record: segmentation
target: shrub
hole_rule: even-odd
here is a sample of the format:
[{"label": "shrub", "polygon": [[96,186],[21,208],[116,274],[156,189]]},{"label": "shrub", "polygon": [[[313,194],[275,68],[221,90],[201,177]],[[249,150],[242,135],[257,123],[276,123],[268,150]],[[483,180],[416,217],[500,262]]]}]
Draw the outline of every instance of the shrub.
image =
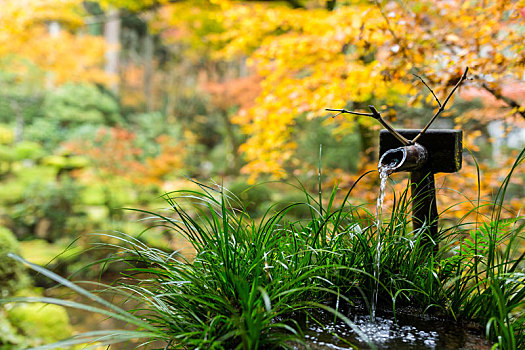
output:
[{"label": "shrub", "polygon": [[36,160],[44,155],[44,151],[41,145],[35,142],[29,141],[22,141],[14,146],[13,154],[16,160]]},{"label": "shrub", "polygon": [[74,227],[72,220],[83,216],[82,212],[78,212],[76,206],[79,202],[79,195],[82,188],[78,183],[65,177],[62,182],[42,182],[38,181],[31,183],[24,189],[22,197],[17,203],[13,204],[11,213],[10,214],[13,220],[13,230],[17,230],[17,236],[21,236],[18,232],[31,235],[34,234],[51,242],[56,240],[69,234],[78,233],[78,227]]},{"label": "shrub", "polygon": [[120,122],[119,107],[117,101],[94,85],[88,84],[75,84],[69,83],[58,88],[45,97],[44,105],[45,117],[59,121],[61,125],[69,127],[76,126],[87,123],[96,124],[115,124]]}]

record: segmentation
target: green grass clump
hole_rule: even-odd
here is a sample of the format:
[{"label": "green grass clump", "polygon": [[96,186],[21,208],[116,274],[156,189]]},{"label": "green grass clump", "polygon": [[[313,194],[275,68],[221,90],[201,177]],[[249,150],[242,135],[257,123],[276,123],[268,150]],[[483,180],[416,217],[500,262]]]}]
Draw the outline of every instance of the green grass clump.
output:
[{"label": "green grass clump", "polygon": [[[429,238],[426,229],[412,231],[410,223],[410,200],[407,189],[396,198],[390,217],[378,228],[374,216],[362,208],[349,205],[350,191],[340,206],[335,207],[336,187],[326,203],[305,193],[305,201],[277,209],[271,207],[259,221],[253,219],[219,187],[212,188],[202,185],[200,191],[176,191],[164,195],[172,213],[164,215],[147,212],[154,221],[153,227],[162,227],[167,233],[183,235],[193,247],[196,254],[190,259],[176,252],[166,252],[141,243],[140,238],[118,233],[104,235],[114,241],[115,254],[101,263],[106,264],[118,262],[127,266],[119,283],[103,288],[136,303],[132,310],[126,310],[43,268],[29,264],[34,269],[92,300],[98,306],[91,306],[58,299],[10,299],[22,301],[43,301],[100,313],[127,322],[134,330],[104,330],[82,334],[48,348],[92,341],[102,345],[143,337],[143,346],[159,340],[165,349],[205,348],[210,349],[252,349],[285,348],[304,341],[302,333],[305,318],[316,323],[316,310],[328,311],[359,332],[348,318],[348,306],[358,302],[369,306],[370,312],[377,293],[377,306],[395,311],[402,305],[416,306],[424,313],[435,313],[458,320],[476,321],[486,326],[486,334],[501,349],[523,348],[525,323],[524,308],[525,284],[523,242],[525,217],[503,218],[502,211],[505,192],[513,172],[525,157],[525,150],[520,155],[492,205],[492,216],[478,225],[469,226],[464,221],[440,231],[438,237]],[[289,221],[288,214],[296,206],[303,206],[310,214],[308,218]]]},{"label": "green grass clump", "polygon": [[[346,266],[341,265],[343,235],[326,233],[335,225],[344,230],[343,226],[351,227],[355,221],[350,213],[338,212],[339,216],[318,212],[310,205],[314,219],[305,224],[287,222],[285,218],[290,206],[274,214],[268,213],[260,222],[253,221],[245,211],[233,209],[224,193],[202,187],[203,192],[183,191],[169,193],[165,197],[175,213],[175,217],[157,216],[159,224],[186,237],[196,251],[195,257],[190,261],[176,254],[152,249],[129,237],[114,236],[129,243],[122,259],[130,264],[128,277],[140,275],[132,290],[155,301],[147,307],[146,316],[156,328],[161,329],[171,341],[171,348],[228,348],[255,349],[286,345],[287,341],[301,339],[301,328],[292,315],[318,306],[318,300],[331,299],[338,294],[333,281]],[[181,205],[188,200],[199,213],[188,213]]]},{"label": "green grass clump", "polygon": [[[87,336],[78,336],[56,345],[77,344],[88,339],[103,344],[144,336],[150,341],[162,340],[168,343],[167,348],[228,348],[253,349],[277,347],[288,347],[291,340],[302,342],[301,325],[295,320],[298,314],[306,315],[309,309],[320,308],[336,313],[328,303],[321,304],[318,300],[349,300],[342,294],[338,285],[351,287],[351,282],[337,271],[349,268],[344,265],[345,234],[356,229],[354,212],[324,210],[308,202],[312,200],[308,195],[303,204],[291,205],[275,213],[269,210],[262,220],[253,220],[237,205],[230,206],[225,193],[202,186],[203,191],[180,191],[164,195],[174,213],[171,217],[151,213],[157,221],[156,225],[185,236],[195,250],[194,258],[188,261],[176,252],[166,252],[147,246],[135,238],[122,234],[105,234],[106,238],[114,238],[120,242],[114,246],[119,251],[103,263],[124,262],[129,266],[125,273],[125,279],[119,287],[111,289],[138,303],[133,311],[125,311],[61,277],[34,264],[29,266],[100,304],[103,308],[81,305],[63,300],[47,298],[46,302],[69,306],[102,313],[128,322],[139,329],[134,333],[111,331],[97,332]],[[302,222],[287,222],[285,213],[296,205],[309,206],[313,218]],[[335,194],[335,190],[329,205],[330,210]],[[35,301],[24,298],[10,300]],[[182,207],[192,208],[191,213]]]}]

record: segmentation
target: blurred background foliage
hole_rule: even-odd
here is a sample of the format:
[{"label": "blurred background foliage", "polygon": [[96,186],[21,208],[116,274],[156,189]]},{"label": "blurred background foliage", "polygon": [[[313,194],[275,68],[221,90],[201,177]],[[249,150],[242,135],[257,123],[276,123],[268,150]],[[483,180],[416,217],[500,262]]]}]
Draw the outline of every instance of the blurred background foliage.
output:
[{"label": "blurred background foliage", "polygon": [[[98,238],[87,234],[111,229],[138,234],[144,226],[141,212],[123,211],[124,206],[153,211],[163,206],[159,194],[193,186],[187,178],[222,184],[241,200],[254,218],[274,204],[276,211],[293,202],[305,200],[297,181],[316,193],[321,144],[323,187],[340,183],[341,198],[361,174],[376,167],[379,123],[367,117],[330,117],[324,107],[364,110],[372,103],[398,128],[421,128],[436,109],[435,101],[414,74],[422,75],[438,96],[445,96],[468,65],[472,74],[435,127],[464,129],[464,145],[476,158],[477,164],[466,151],[461,173],[437,177],[440,209],[455,205],[443,222],[464,216],[474,205],[464,198],[490,200],[515,156],[525,143],[525,41],[525,1],[402,1],[316,0],[263,1],[210,0],[175,1],[163,0],[30,0],[26,1],[0,0],[0,185],[0,271],[3,294],[36,293],[28,276],[6,258],[7,251],[21,251],[23,256],[67,275],[86,262],[70,250],[71,241],[82,248]],[[45,307],[53,316],[27,318],[35,312],[21,308],[0,310],[0,337],[0,344],[22,347],[50,339],[42,323],[57,318],[54,327],[65,322],[60,310]],[[374,208],[379,178],[369,174],[353,192],[352,202]],[[519,169],[507,198],[510,216],[524,207],[524,169]],[[181,240],[154,229],[140,238],[165,250],[180,249]],[[394,174],[391,188],[398,189],[406,185],[406,174]],[[298,206],[289,213],[298,218],[305,215]],[[43,334],[29,334],[39,323]],[[104,254],[103,250],[91,253],[92,260]],[[384,206],[393,204],[391,190]],[[87,268],[82,274],[95,274]],[[479,189],[476,165],[480,173]]]}]

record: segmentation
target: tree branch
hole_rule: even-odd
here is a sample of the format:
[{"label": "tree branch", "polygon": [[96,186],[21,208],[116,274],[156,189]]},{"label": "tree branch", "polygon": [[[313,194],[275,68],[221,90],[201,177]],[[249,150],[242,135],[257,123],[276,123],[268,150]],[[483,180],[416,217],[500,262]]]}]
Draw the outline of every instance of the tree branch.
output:
[{"label": "tree branch", "polygon": [[502,101],[512,108],[516,108],[518,110],[517,113],[521,115],[521,116],[525,118],[525,111],[520,111],[520,109],[524,106],[522,106],[518,103],[512,99],[508,97],[501,94],[501,93],[487,85],[486,83],[481,83],[481,87],[490,93],[497,99]]},{"label": "tree branch", "polygon": [[287,2],[293,7],[291,8],[297,9],[295,8],[300,8],[304,9],[306,7],[298,0],[287,0]]},{"label": "tree branch", "polygon": [[393,136],[397,139],[404,145],[409,145],[410,141],[405,138],[383,119],[381,115],[375,108],[372,104],[369,107],[372,113],[368,113],[349,111],[345,109],[338,109],[326,108],[327,111],[333,111],[340,112],[333,116],[333,119],[340,114],[344,113],[348,114],[371,117],[375,119],[386,129],[393,134]]},{"label": "tree branch", "polygon": [[349,111],[345,109],[335,109],[327,108],[324,110],[331,111],[340,112],[335,115],[331,117],[334,118],[341,114],[345,113],[348,114],[363,116],[366,116],[373,117],[373,114],[369,113],[365,113],[359,112]]},{"label": "tree branch", "polygon": [[415,138],[410,141],[410,145],[416,143],[419,138],[426,132],[431,125],[436,119],[444,110],[446,105],[454,93],[464,80],[466,79],[469,68],[467,67],[464,72],[462,76],[451,91],[445,100],[436,113],[427,124]]},{"label": "tree branch", "polygon": [[438,98],[435,94],[434,92],[420,76],[416,74],[412,73],[415,77],[419,78],[421,81],[428,89],[434,97],[436,101],[437,102],[439,107],[441,107],[441,103]]},{"label": "tree branch", "polygon": [[397,45],[399,45],[400,49],[401,49],[401,53],[405,59],[410,62],[414,61],[409,57],[409,51],[400,39],[392,27],[392,26],[388,17],[385,13],[381,4],[378,0],[374,0],[374,2],[380,12],[381,15],[386,23],[387,27],[387,29],[390,33],[394,39]]},{"label": "tree branch", "polygon": [[327,0],[326,3],[326,9],[329,11],[331,11],[335,9],[336,4],[337,0]]},{"label": "tree branch", "polygon": [[373,105],[369,105],[369,108],[372,112],[372,117],[378,121],[379,121],[382,126],[384,127],[405,146],[410,145],[410,142],[399,133],[382,118],[381,114],[377,111]]}]

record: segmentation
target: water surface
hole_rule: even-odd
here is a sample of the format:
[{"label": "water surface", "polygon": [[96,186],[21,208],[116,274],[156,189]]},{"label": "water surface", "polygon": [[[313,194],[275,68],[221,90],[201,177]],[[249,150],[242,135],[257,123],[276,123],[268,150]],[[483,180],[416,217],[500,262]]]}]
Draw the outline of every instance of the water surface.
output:
[{"label": "water surface", "polygon": [[308,344],[311,349],[368,349],[372,348],[366,343],[366,338],[374,344],[377,349],[462,349],[466,350],[485,349],[491,349],[492,344],[483,337],[482,328],[477,325],[466,323],[460,323],[440,318],[428,316],[421,317],[401,312],[397,314],[397,324],[391,313],[378,310],[373,323],[369,315],[347,316],[359,330],[360,334],[350,326],[341,321],[333,323],[333,316],[327,315],[322,316],[318,319],[324,321],[324,326],[309,321],[305,335]]}]

